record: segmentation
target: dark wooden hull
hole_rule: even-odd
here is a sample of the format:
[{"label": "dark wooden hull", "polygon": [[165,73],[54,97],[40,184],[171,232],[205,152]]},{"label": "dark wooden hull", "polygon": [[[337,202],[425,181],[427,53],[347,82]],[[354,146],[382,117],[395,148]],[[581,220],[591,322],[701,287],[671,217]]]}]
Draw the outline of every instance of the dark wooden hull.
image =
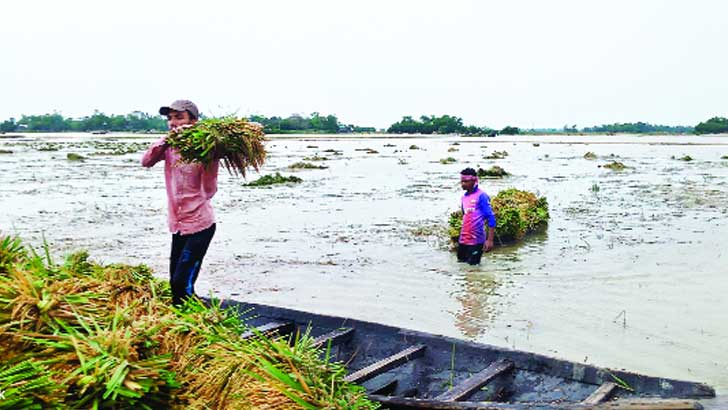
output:
[{"label": "dark wooden hull", "polygon": [[324,347],[330,346],[331,359],[346,363],[350,372],[347,378],[364,386],[372,399],[382,402],[388,409],[588,409],[686,409],[701,408],[696,399],[715,397],[715,391],[705,384],[643,375],[629,372],[608,369],[552,358],[547,356],[351,319],[323,315],[264,305],[227,301],[224,305],[237,307],[252,326],[274,328],[280,323],[287,326],[279,328],[285,332],[309,332]]}]

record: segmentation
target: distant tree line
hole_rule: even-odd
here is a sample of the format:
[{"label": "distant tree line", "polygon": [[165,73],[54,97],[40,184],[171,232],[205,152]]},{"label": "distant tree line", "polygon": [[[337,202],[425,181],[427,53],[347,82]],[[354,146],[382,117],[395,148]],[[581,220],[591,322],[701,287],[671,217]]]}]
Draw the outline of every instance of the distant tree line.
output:
[{"label": "distant tree line", "polygon": [[[499,130],[471,125],[464,125],[462,118],[450,115],[434,116],[423,115],[416,119],[411,116],[406,116],[386,129],[386,132],[396,134],[425,134],[506,135],[551,133],[555,134],[572,133],[681,134],[690,133],[702,134],[715,133],[728,133],[728,118],[714,117],[695,126],[678,126],[656,125],[643,122],[606,124],[578,129],[576,125],[566,125],[561,129],[552,128],[523,130],[517,127],[509,126]],[[68,131],[83,132],[104,131],[127,132],[162,132],[167,130],[166,118],[137,111],[124,115],[107,115],[96,110],[92,115],[81,118],[67,118],[56,112],[42,115],[24,115],[19,119],[11,118],[0,123],[0,132],[63,132]],[[263,124],[265,132],[271,134],[300,133],[373,133],[377,131],[374,127],[365,127],[341,123],[335,115],[323,115],[315,112],[307,116],[294,114],[287,117],[252,115],[249,119]]]},{"label": "distant tree line", "polygon": [[328,115],[324,116],[315,111],[309,116],[304,116],[297,114],[292,115],[286,118],[276,116],[270,117],[259,115],[252,115],[248,119],[263,124],[265,133],[274,134],[297,133],[350,133],[373,132],[377,130],[373,127],[363,127],[350,124],[342,124],[335,115]]},{"label": "distant tree line", "polygon": [[[637,134],[660,133],[677,134],[692,133],[695,128],[688,126],[677,126],[657,125],[641,122],[637,122],[635,123],[617,123],[583,128],[581,132],[586,133],[622,133]],[[575,125],[571,127],[565,126],[564,129],[565,132],[578,132]]]},{"label": "distant tree line", "polygon": [[720,117],[714,117],[706,121],[699,123],[695,128],[695,134],[707,134],[728,133],[728,118]]},{"label": "distant tree line", "polygon": [[447,115],[437,116],[430,116],[422,115],[418,120],[410,116],[405,116],[399,121],[391,125],[387,130],[388,133],[399,134],[407,133],[408,134],[451,134],[455,133],[462,134],[486,134],[494,131],[486,127],[479,127],[471,125],[467,126],[463,124],[463,120],[459,117]]},{"label": "distant tree line", "polygon": [[166,120],[157,115],[152,116],[144,112],[136,111],[126,115],[107,115],[96,110],[93,115],[81,118],[67,118],[58,113],[39,115],[23,116],[18,120],[11,118],[0,123],[0,132],[12,132],[16,131],[33,132],[61,132],[72,131],[79,132],[102,131],[162,131],[167,129]]}]

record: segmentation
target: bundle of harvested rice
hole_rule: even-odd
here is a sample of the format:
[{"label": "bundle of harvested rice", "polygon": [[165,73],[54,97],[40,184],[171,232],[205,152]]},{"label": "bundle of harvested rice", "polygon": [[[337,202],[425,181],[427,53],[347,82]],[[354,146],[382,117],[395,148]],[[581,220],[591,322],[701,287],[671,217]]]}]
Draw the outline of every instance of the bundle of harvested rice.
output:
[{"label": "bundle of harvested rice", "polygon": [[223,164],[231,174],[245,177],[247,168],[254,168],[257,172],[266,160],[266,151],[263,143],[266,139],[261,125],[247,120],[228,117],[222,118],[204,119],[191,126],[179,128],[170,132],[166,139],[167,144],[179,151],[183,161],[190,163],[200,163],[207,167],[216,160],[222,160]]},{"label": "bundle of harvested rice", "polygon": [[205,303],[193,297],[181,308],[172,307],[168,283],[156,280],[146,266],[102,265],[90,261],[86,252],[76,252],[59,264],[54,263],[46,246],[42,255],[25,247],[15,238],[7,239],[0,235],[0,253],[4,267],[0,274],[0,391],[4,391],[5,399],[0,401],[0,410],[20,408],[35,409],[95,408],[100,409],[288,409],[375,410],[380,406],[369,401],[363,388],[344,381],[344,367],[320,360],[321,351],[313,347],[313,339],[307,335],[298,335],[295,340],[261,335],[248,339],[239,338],[241,333],[250,329],[239,311],[222,308],[219,302]]}]

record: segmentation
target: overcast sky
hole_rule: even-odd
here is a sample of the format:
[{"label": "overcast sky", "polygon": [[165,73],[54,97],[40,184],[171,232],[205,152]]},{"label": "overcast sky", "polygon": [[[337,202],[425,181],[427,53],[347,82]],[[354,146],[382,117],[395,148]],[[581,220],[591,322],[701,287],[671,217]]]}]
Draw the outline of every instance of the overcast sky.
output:
[{"label": "overcast sky", "polygon": [[207,115],[238,114],[288,115],[298,113],[336,114],[344,123],[385,127],[407,115],[450,114],[462,117],[465,123],[490,126],[553,127],[639,121],[673,125],[692,125],[715,115],[728,116],[728,2],[719,0],[501,1],[375,1],[180,1],[39,1],[2,1],[0,32],[0,120],[27,114],[42,114],[56,110],[70,117],[89,115],[95,108],[108,114],[124,114],[136,110],[152,113],[161,105],[180,98],[192,99]]}]

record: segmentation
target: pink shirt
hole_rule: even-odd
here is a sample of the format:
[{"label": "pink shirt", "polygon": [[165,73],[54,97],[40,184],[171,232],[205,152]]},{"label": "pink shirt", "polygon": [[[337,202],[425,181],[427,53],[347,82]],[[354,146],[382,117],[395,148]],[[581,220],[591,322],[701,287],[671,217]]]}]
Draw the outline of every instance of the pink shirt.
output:
[{"label": "pink shirt", "polygon": [[168,201],[168,221],[170,232],[186,235],[199,232],[210,227],[215,221],[213,209],[210,201],[217,190],[217,181],[219,162],[215,161],[206,169],[200,164],[188,164],[180,161],[180,156],[177,150],[170,148],[164,143],[166,136],[153,143],[143,156],[141,162],[143,167],[151,167],[161,160],[165,160],[165,182]]}]

